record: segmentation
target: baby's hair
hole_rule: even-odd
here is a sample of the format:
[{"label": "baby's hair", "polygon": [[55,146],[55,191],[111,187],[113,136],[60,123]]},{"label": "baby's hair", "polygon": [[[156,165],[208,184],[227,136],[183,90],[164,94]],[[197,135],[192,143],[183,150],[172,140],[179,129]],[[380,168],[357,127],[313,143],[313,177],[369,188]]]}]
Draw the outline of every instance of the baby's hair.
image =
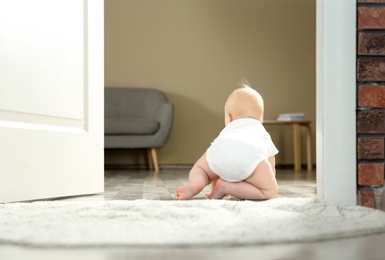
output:
[{"label": "baby's hair", "polygon": [[263,99],[261,95],[257,91],[250,87],[249,83],[246,79],[242,78],[239,83],[241,87],[233,91],[226,102],[225,111],[231,113],[234,119],[247,117],[256,118],[262,122],[263,120],[264,108]]},{"label": "baby's hair", "polygon": [[241,78],[238,84],[240,87],[248,88],[252,88],[250,86],[250,84],[245,78]]}]

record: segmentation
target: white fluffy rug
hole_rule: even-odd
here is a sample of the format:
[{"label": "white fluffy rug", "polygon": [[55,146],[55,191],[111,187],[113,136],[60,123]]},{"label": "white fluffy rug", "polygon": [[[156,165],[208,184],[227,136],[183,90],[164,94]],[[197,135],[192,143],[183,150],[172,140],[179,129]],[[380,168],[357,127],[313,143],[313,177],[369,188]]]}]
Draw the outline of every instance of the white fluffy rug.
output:
[{"label": "white fluffy rug", "polygon": [[147,200],[125,201],[76,202],[60,201],[4,204],[0,205],[0,242],[40,246],[130,246],[147,245],[188,246],[201,245],[205,246],[220,245],[220,246],[315,241],[385,232],[385,212],[357,206],[344,206],[313,198],[279,198],[263,202],[211,200],[165,201]]}]

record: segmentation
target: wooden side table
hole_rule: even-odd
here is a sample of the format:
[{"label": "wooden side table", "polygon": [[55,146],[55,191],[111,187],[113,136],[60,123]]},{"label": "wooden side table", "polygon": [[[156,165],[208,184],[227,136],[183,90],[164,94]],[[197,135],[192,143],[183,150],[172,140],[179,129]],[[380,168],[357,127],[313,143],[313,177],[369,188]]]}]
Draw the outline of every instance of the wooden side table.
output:
[{"label": "wooden side table", "polygon": [[307,136],[306,140],[307,146],[307,168],[308,170],[312,170],[312,138],[311,121],[286,121],[268,120],[264,120],[263,124],[266,125],[291,125],[293,128],[293,132],[294,154],[294,170],[296,171],[300,171],[301,169],[301,144],[300,127],[306,127],[307,131]]}]

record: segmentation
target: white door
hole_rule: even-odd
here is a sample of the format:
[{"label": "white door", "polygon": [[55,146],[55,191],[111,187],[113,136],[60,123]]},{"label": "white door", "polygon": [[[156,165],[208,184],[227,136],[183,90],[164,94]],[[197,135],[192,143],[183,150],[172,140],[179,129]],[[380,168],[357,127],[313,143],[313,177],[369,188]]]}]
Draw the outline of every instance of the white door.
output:
[{"label": "white door", "polygon": [[103,150],[103,94],[104,90],[103,31],[104,4],[102,0],[0,0],[0,202],[18,201],[96,193],[103,192],[104,173]]}]

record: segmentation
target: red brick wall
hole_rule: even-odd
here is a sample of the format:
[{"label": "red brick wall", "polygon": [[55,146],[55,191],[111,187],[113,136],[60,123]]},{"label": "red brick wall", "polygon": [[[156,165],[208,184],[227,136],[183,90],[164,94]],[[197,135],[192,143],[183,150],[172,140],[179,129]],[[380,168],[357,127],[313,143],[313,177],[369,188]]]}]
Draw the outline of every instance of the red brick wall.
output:
[{"label": "red brick wall", "polygon": [[384,186],[384,166],[385,158],[384,153],[385,147],[384,143],[385,133],[385,0],[358,0],[357,7],[357,105],[357,177],[359,205],[375,208],[375,193],[376,188]]}]

